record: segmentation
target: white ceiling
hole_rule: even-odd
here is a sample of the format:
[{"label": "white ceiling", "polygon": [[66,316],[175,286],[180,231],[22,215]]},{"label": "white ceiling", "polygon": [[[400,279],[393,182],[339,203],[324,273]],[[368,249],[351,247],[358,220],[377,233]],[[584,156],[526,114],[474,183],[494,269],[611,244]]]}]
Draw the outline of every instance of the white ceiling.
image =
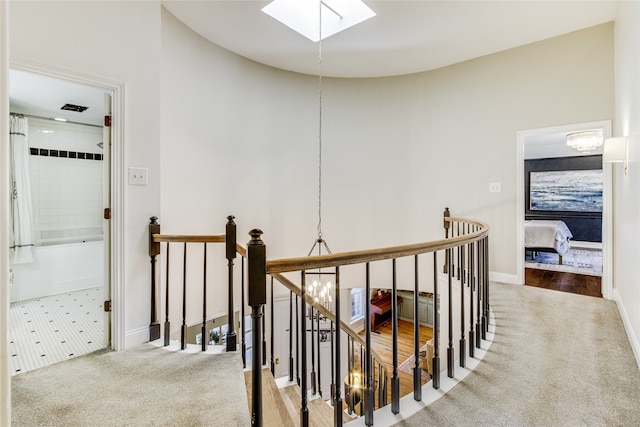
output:
[{"label": "white ceiling", "polygon": [[[10,70],[9,81],[10,112],[19,113],[51,118],[57,117],[80,123],[98,125],[102,125],[103,121],[104,101],[104,90],[71,82],[19,70]],[[60,110],[66,103],[88,107],[87,111],[81,112]]]},{"label": "white ceiling", "polygon": [[549,133],[544,133],[529,136],[524,139],[524,159],[567,157],[595,155],[599,155],[603,153],[603,146],[597,147],[594,151],[586,153],[577,150],[567,145],[566,140],[567,134],[574,132],[588,130],[598,128],[590,126],[581,127],[577,127],[566,131],[549,131]]},{"label": "white ceiling", "polygon": [[[489,1],[371,0],[364,2],[378,15],[366,21],[322,41],[322,75],[338,77],[375,77],[407,74],[434,69],[615,20],[619,0],[564,0],[560,1],[522,0]],[[222,1],[163,0],[162,4],[177,18],[207,39],[233,52],[260,63],[287,70],[309,74],[318,74],[318,45],[280,23],[260,10],[271,1],[234,0]]]},{"label": "white ceiling", "polygon": [[[322,41],[322,68],[324,76],[365,77],[400,75],[433,69],[614,20],[620,0],[602,0],[526,1],[522,0],[488,1],[373,0],[365,2],[378,16]],[[255,61],[282,69],[317,75],[318,67],[318,43],[314,43],[260,11],[269,1],[234,0],[220,1],[163,0],[162,4],[181,21],[214,43]],[[12,70],[9,77],[11,111],[49,117],[64,117],[71,121],[100,125],[103,120],[103,90],[21,71]],[[67,112],[59,110],[66,102],[90,107],[85,113]]]}]

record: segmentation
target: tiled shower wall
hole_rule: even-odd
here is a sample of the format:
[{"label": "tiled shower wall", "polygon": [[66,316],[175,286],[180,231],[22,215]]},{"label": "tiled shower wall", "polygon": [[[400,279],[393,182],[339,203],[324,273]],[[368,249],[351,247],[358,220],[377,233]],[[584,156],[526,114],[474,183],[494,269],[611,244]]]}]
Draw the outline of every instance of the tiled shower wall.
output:
[{"label": "tiled shower wall", "polygon": [[37,243],[44,245],[77,242],[102,239],[103,177],[103,151],[97,144],[102,142],[102,128],[29,118],[29,145],[31,149],[30,164],[31,170],[34,217],[34,233]]}]

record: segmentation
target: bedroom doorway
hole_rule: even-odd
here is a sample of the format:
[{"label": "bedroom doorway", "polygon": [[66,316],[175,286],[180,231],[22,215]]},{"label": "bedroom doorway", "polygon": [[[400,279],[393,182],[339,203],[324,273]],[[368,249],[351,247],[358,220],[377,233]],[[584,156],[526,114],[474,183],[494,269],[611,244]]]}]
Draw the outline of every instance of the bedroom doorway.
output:
[{"label": "bedroom doorway", "polygon": [[[517,242],[517,266],[518,282],[524,284],[542,280],[543,272],[546,282],[554,281],[554,274],[559,277],[562,271],[572,271],[580,279],[582,288],[589,287],[592,293],[594,287],[599,286],[601,295],[607,299],[612,299],[611,280],[611,197],[611,165],[601,161],[602,147],[588,153],[581,153],[566,144],[566,135],[587,130],[600,130],[604,139],[611,136],[611,121],[600,121],[545,128],[526,130],[517,133],[517,215],[518,219]],[[554,185],[545,182],[551,178],[574,182],[596,182],[599,178],[602,186],[600,206],[590,207],[583,206],[590,197],[579,195],[574,200],[579,204],[566,207],[549,205],[543,207],[538,204],[536,185]],[[549,226],[558,221],[566,224],[573,233],[570,252],[563,251],[563,266],[556,250],[543,248],[539,251],[527,251],[524,243],[531,244],[531,227],[527,235],[525,229],[526,219],[547,222]],[[571,257],[587,257],[589,262],[576,265]],[[544,269],[536,272],[526,266]],[[571,292],[570,286],[563,290]],[[567,281],[566,273],[562,280]],[[532,179],[534,184],[532,197]],[[601,271],[601,281],[598,276]]]}]

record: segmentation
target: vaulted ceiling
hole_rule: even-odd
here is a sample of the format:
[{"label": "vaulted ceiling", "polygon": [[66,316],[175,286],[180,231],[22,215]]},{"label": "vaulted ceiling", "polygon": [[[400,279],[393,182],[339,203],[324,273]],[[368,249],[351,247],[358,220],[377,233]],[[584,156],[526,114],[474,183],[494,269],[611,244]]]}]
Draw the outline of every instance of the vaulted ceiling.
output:
[{"label": "vaulted ceiling", "polygon": [[[324,76],[353,77],[393,76],[430,70],[614,20],[620,0],[508,1],[457,1],[423,1],[377,0],[364,2],[378,14],[370,20],[323,40],[322,45],[322,70]],[[163,0],[163,6],[185,24],[212,42],[249,59],[281,69],[310,74],[318,74],[318,43],[314,43],[260,11],[269,1],[236,0],[222,1]],[[102,120],[103,92],[97,89],[12,69],[10,77],[11,110],[50,117],[61,116],[71,120],[100,125]],[[65,112],[59,108],[68,102],[91,107],[85,113]]]},{"label": "vaulted ceiling", "polygon": [[[463,1],[454,0],[436,1],[364,0],[377,16],[322,41],[322,75],[338,77],[375,77],[407,74],[434,69],[615,20],[619,0],[577,0],[547,1],[537,0],[485,1],[481,0]],[[260,63],[287,70],[309,74],[318,74],[318,45],[290,29],[261,11],[271,1],[211,1],[163,0],[164,7],[180,20],[205,38],[233,52]]]}]

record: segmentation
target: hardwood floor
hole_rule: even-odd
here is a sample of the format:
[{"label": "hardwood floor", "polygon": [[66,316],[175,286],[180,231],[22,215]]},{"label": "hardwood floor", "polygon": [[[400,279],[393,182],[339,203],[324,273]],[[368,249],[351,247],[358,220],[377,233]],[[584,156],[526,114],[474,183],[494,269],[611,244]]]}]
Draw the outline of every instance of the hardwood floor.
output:
[{"label": "hardwood floor", "polygon": [[[392,360],[393,356],[392,351],[392,327],[391,322],[387,322],[377,328],[380,334],[372,333],[371,336],[372,346],[382,359],[385,364],[392,370]],[[402,320],[398,320],[398,365],[399,365],[414,354],[413,336],[414,332],[414,323]],[[398,376],[400,380],[400,397],[413,392],[413,376],[402,371],[398,371]],[[420,348],[433,337],[433,329],[425,326],[420,325]],[[390,387],[389,392],[388,401],[391,402]],[[363,331],[360,335],[364,335]]]},{"label": "hardwood floor", "polygon": [[602,297],[601,290],[601,277],[597,276],[584,275],[546,270],[525,268],[525,285],[535,287],[561,291],[596,297]]}]

